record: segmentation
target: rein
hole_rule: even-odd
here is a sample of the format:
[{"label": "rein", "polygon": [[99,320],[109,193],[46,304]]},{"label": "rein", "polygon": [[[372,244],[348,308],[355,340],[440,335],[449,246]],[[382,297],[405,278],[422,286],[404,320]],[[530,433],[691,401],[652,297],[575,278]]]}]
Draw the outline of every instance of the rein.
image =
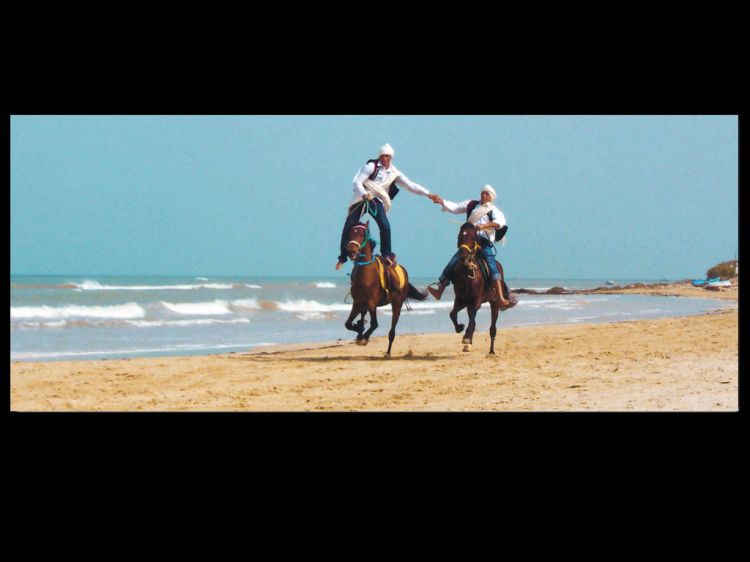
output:
[{"label": "rein", "polygon": [[360,216],[360,220],[367,211],[371,216],[376,217],[378,212],[377,205],[371,205],[371,201],[367,199],[364,199],[364,204],[361,211]]}]

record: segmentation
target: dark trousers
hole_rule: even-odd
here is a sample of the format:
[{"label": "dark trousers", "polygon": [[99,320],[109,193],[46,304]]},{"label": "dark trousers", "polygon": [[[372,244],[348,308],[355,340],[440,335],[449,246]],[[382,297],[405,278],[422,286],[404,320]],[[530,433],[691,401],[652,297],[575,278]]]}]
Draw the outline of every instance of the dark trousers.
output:
[{"label": "dark trousers", "polygon": [[[379,199],[373,198],[369,206],[369,214],[373,217],[379,228],[380,234],[381,254],[385,256],[391,253],[391,238],[390,225],[384,208],[382,203]],[[351,228],[360,222],[360,216],[365,200],[364,200],[350,207],[349,212],[342,231],[340,245],[340,254],[338,258],[339,262],[343,263],[347,261],[347,248],[349,232]]]},{"label": "dark trousers", "polygon": [[[484,258],[489,268],[491,277],[494,280],[500,280],[501,276],[495,262],[495,252],[493,246],[489,241],[480,239],[480,243],[481,247],[480,252]],[[450,284],[450,276],[459,259],[459,252],[457,251],[446,266],[439,278],[439,281],[446,284]]]}]

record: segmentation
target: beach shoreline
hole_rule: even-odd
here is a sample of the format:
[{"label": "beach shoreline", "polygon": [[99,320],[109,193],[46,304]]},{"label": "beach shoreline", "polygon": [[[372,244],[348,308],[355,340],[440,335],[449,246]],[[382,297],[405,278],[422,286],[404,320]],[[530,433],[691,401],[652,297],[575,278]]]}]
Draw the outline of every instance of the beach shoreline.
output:
[{"label": "beach shoreline", "polygon": [[[84,412],[109,411],[246,411],[250,412],[349,411],[738,411],[738,311],[735,307],[694,316],[593,324],[557,324],[498,328],[495,356],[488,356],[489,337],[483,325],[475,335],[472,352],[463,353],[460,334],[398,334],[391,359],[384,358],[387,335],[373,337],[367,347],[356,346],[351,338],[332,342],[267,346],[244,352],[212,355],[46,362],[11,362],[11,412],[57,411]],[[602,288],[584,292],[714,298],[738,302],[738,284],[712,292],[683,282],[632,287]]]}]

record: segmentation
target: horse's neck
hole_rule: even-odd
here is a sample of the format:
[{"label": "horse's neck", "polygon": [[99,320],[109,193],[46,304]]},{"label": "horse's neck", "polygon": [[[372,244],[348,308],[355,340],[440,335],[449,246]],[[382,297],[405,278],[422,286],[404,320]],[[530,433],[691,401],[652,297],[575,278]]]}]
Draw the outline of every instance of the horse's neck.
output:
[{"label": "horse's neck", "polygon": [[370,261],[372,258],[372,250],[369,241],[360,248],[361,252],[360,251],[361,257],[359,261]]},{"label": "horse's neck", "polygon": [[[466,266],[463,259],[459,261],[456,267],[456,271],[463,274],[470,274],[473,270]],[[476,260],[476,256],[472,256],[468,261],[476,266],[479,266]]]},{"label": "horse's neck", "polygon": [[[459,259],[455,268],[455,272],[468,276],[474,271],[479,271],[478,255],[475,251],[469,258],[468,262],[472,264],[477,268],[473,270],[466,266],[463,259]],[[476,242],[472,240],[470,243],[462,244],[470,248],[474,247]],[[461,246],[459,245],[459,251]]]}]

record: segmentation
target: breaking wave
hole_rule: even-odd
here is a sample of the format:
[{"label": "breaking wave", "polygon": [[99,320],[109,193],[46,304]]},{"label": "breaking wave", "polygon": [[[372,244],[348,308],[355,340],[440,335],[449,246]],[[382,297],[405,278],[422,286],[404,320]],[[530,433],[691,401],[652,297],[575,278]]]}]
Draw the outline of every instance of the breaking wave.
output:
[{"label": "breaking wave", "polygon": [[145,310],[136,303],[126,303],[128,304],[105,306],[89,306],[67,305],[59,307],[44,306],[24,307],[11,307],[11,320],[30,319],[49,319],[92,318],[136,319],[145,317]]},{"label": "breaking wave", "polygon": [[246,287],[246,284],[234,283],[211,283],[189,284],[163,285],[103,285],[97,281],[86,280],[80,283],[71,284],[76,290],[85,291],[116,290],[132,290],[137,291],[160,290],[185,290],[208,289],[229,289]]}]

